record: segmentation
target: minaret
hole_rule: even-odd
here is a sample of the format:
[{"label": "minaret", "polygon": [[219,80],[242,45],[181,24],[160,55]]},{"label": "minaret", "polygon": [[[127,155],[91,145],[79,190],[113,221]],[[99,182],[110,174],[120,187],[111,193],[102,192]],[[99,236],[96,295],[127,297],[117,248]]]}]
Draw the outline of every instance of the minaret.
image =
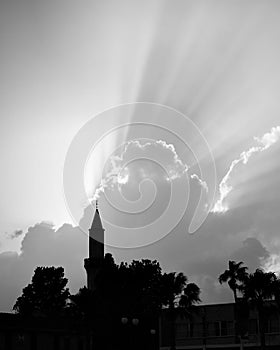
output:
[{"label": "minaret", "polygon": [[86,270],[87,274],[87,288],[91,290],[95,290],[95,280],[98,273],[102,265],[104,258],[104,231],[99,212],[98,203],[96,200],[96,208],[95,213],[91,227],[89,230],[89,258],[84,259],[84,266]]}]

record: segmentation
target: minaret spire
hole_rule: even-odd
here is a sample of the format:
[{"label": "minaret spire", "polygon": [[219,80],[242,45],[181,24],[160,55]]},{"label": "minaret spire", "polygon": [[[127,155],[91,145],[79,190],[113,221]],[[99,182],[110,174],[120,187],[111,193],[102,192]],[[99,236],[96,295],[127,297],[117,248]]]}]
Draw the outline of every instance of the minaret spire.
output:
[{"label": "minaret spire", "polygon": [[101,219],[99,211],[98,201],[96,199],[95,206],[95,213],[93,219],[92,224],[89,230],[89,258],[85,259],[84,264],[85,268],[87,272],[87,283],[88,289],[95,290],[95,280],[103,262],[104,256],[104,230]]}]

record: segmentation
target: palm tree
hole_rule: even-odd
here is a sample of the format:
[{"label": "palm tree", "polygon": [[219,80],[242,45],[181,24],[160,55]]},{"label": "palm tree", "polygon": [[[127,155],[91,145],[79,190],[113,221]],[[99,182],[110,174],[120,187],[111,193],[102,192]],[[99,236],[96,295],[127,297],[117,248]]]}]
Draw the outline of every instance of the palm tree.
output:
[{"label": "palm tree", "polygon": [[279,292],[280,289],[279,280],[276,275],[272,272],[265,272],[261,269],[257,269],[254,273],[248,275],[248,277],[244,283],[242,292],[245,300],[255,307],[258,313],[259,326],[261,349],[264,350],[265,348],[265,303],[269,300],[278,300]]},{"label": "palm tree", "polygon": [[239,262],[231,261],[230,259],[228,269],[223,272],[219,277],[218,279],[220,283],[221,284],[227,282],[230,288],[233,292],[235,302],[237,302],[238,301],[237,292],[241,288],[242,284],[246,279],[248,274],[247,273],[247,268],[246,266],[242,266],[244,262]]},{"label": "palm tree", "polygon": [[228,269],[221,274],[218,279],[221,284],[227,282],[230,288],[233,292],[235,304],[234,311],[235,327],[236,337],[240,339],[242,345],[242,337],[247,331],[247,323],[243,321],[247,320],[249,309],[248,311],[247,303],[242,300],[238,299],[237,292],[242,290],[242,287],[248,277],[247,268],[246,266],[242,266],[244,262],[236,262],[230,260],[228,264]]},{"label": "palm tree", "polygon": [[199,296],[200,294],[200,288],[194,283],[188,283],[184,289],[179,301],[179,306],[184,310],[188,312],[191,310],[195,303],[196,304],[197,304],[202,301],[201,300]]},{"label": "palm tree", "polygon": [[171,350],[176,350],[176,346],[175,323],[176,317],[175,308],[179,306],[184,313],[185,314],[189,314],[193,306],[201,301],[199,297],[200,292],[200,288],[194,283],[187,283],[188,279],[183,273],[177,273],[173,272],[171,273],[164,273],[162,276],[161,291],[162,289],[162,304],[168,308],[170,320],[171,332]]}]

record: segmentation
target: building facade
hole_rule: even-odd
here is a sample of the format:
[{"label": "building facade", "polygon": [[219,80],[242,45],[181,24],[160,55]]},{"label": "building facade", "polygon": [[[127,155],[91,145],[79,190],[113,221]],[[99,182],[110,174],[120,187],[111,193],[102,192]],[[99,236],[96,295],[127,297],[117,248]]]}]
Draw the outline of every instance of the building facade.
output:
[{"label": "building facade", "polygon": [[23,318],[18,315],[9,313],[0,313],[0,350],[87,350],[92,349],[90,334],[85,328],[75,322],[64,319],[49,319],[38,317]]},{"label": "building facade", "polygon": [[[175,324],[176,349],[180,350],[219,349],[225,349],[229,350],[238,349],[260,350],[260,337],[258,317],[256,310],[250,308],[238,317],[235,303],[227,303],[225,304],[219,304],[196,306],[190,316],[186,318],[178,313]],[[273,350],[280,349],[280,314],[278,309],[272,303],[268,303],[267,307],[266,324],[266,332],[265,336],[267,349]],[[170,350],[171,326],[167,310],[164,310],[160,321],[160,350]]]}]

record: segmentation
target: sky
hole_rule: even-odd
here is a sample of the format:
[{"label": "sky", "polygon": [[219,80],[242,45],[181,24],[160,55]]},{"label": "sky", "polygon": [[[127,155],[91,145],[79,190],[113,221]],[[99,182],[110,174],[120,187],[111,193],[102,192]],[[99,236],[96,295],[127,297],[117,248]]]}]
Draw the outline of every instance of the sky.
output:
[{"label": "sky", "polygon": [[87,231],[95,209],[90,202],[99,196],[99,205],[106,234],[107,252],[111,252],[117,261],[145,258],[158,259],[165,271],[182,271],[202,288],[202,300],[206,303],[232,301],[232,296],[227,287],[218,285],[217,276],[225,270],[229,258],[243,261],[251,270],[260,267],[280,273],[279,207],[280,203],[279,179],[280,161],[280,67],[280,3],[276,0],[216,0],[82,1],[2,0],[0,4],[0,41],[1,49],[0,72],[0,155],[2,163],[0,175],[0,310],[9,312],[25,284],[29,283],[35,267],[39,265],[64,265],[71,291],[75,292],[86,283],[83,260],[87,255]]}]

